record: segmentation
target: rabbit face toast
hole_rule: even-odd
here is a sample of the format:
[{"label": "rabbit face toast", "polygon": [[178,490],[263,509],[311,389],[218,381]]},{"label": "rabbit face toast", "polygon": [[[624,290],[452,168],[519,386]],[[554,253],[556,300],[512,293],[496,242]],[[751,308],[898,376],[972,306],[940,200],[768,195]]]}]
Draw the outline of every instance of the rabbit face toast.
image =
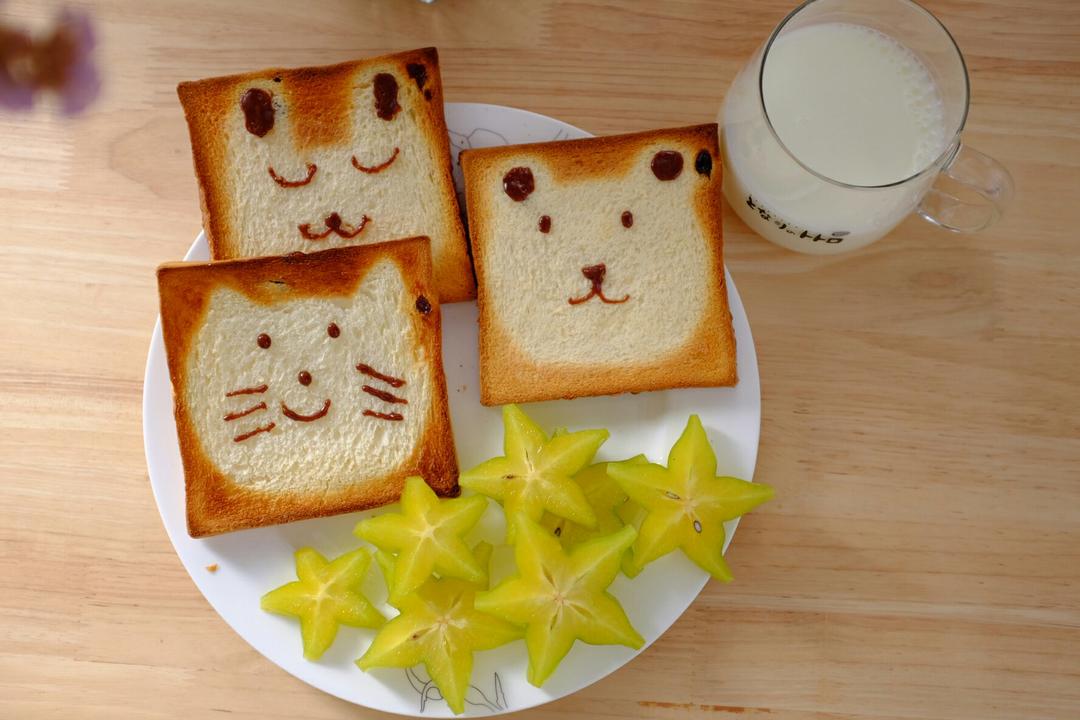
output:
[{"label": "rabbit face toast", "polygon": [[473,297],[474,285],[450,170],[449,142],[443,114],[442,91],[436,50],[427,49],[324,67],[274,69],[179,84],[178,92],[189,125],[195,167],[201,190],[205,227],[214,260],[316,251],[332,247],[370,243],[417,235],[431,237],[436,288],[447,303]]}]

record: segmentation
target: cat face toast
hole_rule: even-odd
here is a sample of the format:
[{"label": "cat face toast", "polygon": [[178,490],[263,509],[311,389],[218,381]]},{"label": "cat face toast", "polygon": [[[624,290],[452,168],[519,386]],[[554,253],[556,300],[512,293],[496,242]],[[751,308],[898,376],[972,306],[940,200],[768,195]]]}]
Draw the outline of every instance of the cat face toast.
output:
[{"label": "cat face toast", "polygon": [[403,241],[329,250],[311,254],[210,263],[171,263],[158,268],[163,333],[174,392],[176,420],[186,482],[188,531],[193,537],[362,509],[396,501],[406,476],[422,475],[440,495],[456,493],[457,468],[441,362],[440,311],[431,280],[429,241],[423,237]]},{"label": "cat face toast", "polygon": [[473,298],[475,288],[451,174],[450,156],[437,51],[425,49],[324,67],[274,69],[179,84],[178,93],[189,126],[196,174],[199,182],[205,229],[214,260],[316,251],[332,247],[369,243],[422,234],[432,239],[435,285],[444,303]]},{"label": "cat face toast", "polygon": [[735,341],[727,299],[722,253],[720,184],[721,174],[716,124],[627,135],[466,151],[461,154],[479,295],[481,401],[487,405],[679,387],[733,385],[736,381]]}]

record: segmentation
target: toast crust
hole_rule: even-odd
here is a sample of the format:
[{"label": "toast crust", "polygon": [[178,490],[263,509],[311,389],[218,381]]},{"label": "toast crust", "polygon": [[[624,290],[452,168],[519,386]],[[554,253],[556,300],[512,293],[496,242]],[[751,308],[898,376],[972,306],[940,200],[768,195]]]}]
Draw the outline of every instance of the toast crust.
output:
[{"label": "toast crust", "polygon": [[[458,471],[442,363],[440,310],[431,279],[431,263],[428,237],[420,237],[392,242],[325,250],[316,253],[209,263],[165,263],[157,269],[162,325],[170,376],[174,390],[174,412],[185,477],[188,534],[195,538],[231,531],[367,509],[397,501],[407,475],[421,475],[440,496],[456,496]],[[215,466],[200,442],[184,393],[189,381],[187,360],[195,335],[207,313],[211,292],[224,286],[241,293],[254,303],[271,305],[281,300],[280,281],[289,285],[291,298],[352,296],[374,264],[388,258],[399,267],[408,292],[430,298],[430,313],[410,315],[418,338],[430,360],[432,392],[429,415],[411,456],[395,471],[337,491],[319,492],[262,492],[236,484]]]},{"label": "toast crust", "polygon": [[[481,404],[489,405],[689,387],[731,386],[737,383],[735,340],[727,294],[723,260],[721,184],[722,175],[716,123],[623,135],[462,151],[460,160],[465,179],[469,228],[478,286]],[[558,182],[571,183],[602,177],[624,177],[643,149],[660,141],[689,155],[688,172],[694,172],[693,159],[698,150],[709,150],[713,163],[710,175],[701,178],[693,194],[693,208],[709,243],[710,285],[696,329],[682,346],[640,362],[615,364],[536,363],[517,346],[486,291],[494,269],[487,266],[487,256],[497,219],[491,201],[492,188],[501,188],[501,174],[511,164],[531,159],[544,166]]]},{"label": "toast crust", "polygon": [[[297,151],[343,142],[350,131],[349,118],[353,76],[378,68],[395,70],[403,100],[413,109],[424,140],[440,160],[437,170],[438,197],[427,201],[438,203],[442,238],[433,246],[435,284],[442,302],[464,301],[475,297],[475,283],[452,175],[452,159],[444,112],[444,101],[437,49],[431,47],[326,66],[289,69],[275,68],[181,83],[176,87],[189,129],[194,168],[198,182],[203,224],[213,260],[237,259],[242,256],[237,244],[239,232],[232,221],[233,201],[226,176],[227,152],[224,118],[238,100],[241,89],[250,85],[279,87],[291,109],[292,139]],[[408,66],[423,66],[425,73],[423,87],[410,76]]]}]

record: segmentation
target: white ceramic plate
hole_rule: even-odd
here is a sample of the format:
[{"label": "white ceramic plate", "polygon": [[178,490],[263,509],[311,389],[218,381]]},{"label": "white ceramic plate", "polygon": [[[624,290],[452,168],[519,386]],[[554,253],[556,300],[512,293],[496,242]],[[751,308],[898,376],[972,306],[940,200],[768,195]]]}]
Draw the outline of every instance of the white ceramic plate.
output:
[{"label": "white ceramic plate", "polygon": [[[265,657],[306,683],[359,705],[399,714],[428,717],[453,716],[421,666],[413,670],[379,669],[364,674],[352,663],[368,646],[374,631],[342,627],[334,646],[316,663],[302,659],[298,625],[291,619],[261,612],[258,599],[264,592],[294,579],[293,550],[310,544],[329,558],[360,544],[350,532],[362,513],[250,530],[199,540],[188,537],[185,526],[183,475],[172,411],[172,399],[159,320],[152,337],[144,385],[144,441],[151,484],[163,522],[180,559],[204,596],[229,625]],[[727,284],[737,340],[739,383],[736,388],[683,390],[529,404],[526,411],[546,428],[608,427],[612,438],[600,449],[599,459],[622,459],[641,452],[661,463],[692,412],[700,416],[716,449],[720,472],[750,479],[754,472],[760,425],[759,375],[750,327],[734,282],[728,275]],[[637,652],[626,647],[577,645],[541,690],[525,681],[527,658],[523,641],[477,655],[465,715],[487,715],[524,709],[568,695],[593,683],[630,661]],[[502,431],[500,410],[479,404],[476,309],[474,302],[443,306],[444,362],[459,461],[463,470],[501,452]],[[704,586],[707,576],[678,552],[649,565],[634,581],[620,575],[611,588],[648,644],[654,641],[682,614]],[[583,137],[589,134],[552,118],[503,106],[451,103],[445,108],[454,155],[464,148]],[[501,518],[497,507],[491,507],[476,535],[499,543]],[[373,567],[365,589],[376,603],[386,599],[381,578]],[[208,259],[205,237],[200,234],[185,259]],[[498,549],[495,568],[505,561],[509,548]],[[737,523],[730,523],[729,542]],[[395,611],[383,604],[384,615]]]}]

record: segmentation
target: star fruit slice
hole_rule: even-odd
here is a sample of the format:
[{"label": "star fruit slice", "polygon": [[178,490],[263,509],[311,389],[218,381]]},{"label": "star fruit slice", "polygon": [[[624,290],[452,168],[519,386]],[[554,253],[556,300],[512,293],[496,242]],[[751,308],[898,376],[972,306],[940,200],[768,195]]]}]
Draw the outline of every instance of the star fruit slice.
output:
[{"label": "star fruit slice", "polygon": [[355,527],[354,534],[381,549],[396,554],[391,600],[392,605],[416,589],[434,572],[444,577],[451,577],[473,582],[485,582],[488,575],[462,539],[477,523],[487,507],[487,500],[480,496],[440,500],[422,478],[414,476],[406,479],[401,498],[401,513],[386,513],[362,520]]},{"label": "star fruit slice", "polygon": [[503,409],[504,439],[504,456],[492,458],[461,475],[460,485],[497,500],[503,505],[508,521],[507,540],[513,542],[515,530],[514,517],[519,514],[538,522],[545,511],[587,527],[595,527],[596,517],[582,490],[573,479],[574,475],[589,464],[598,449],[610,435],[607,430],[599,429],[557,433],[550,437],[516,405],[505,405]]},{"label": "star fruit slice", "polygon": [[[563,547],[568,549],[587,540],[618,531],[627,523],[622,516],[631,514],[622,507],[628,502],[628,496],[616,482],[607,475],[607,463],[599,463],[588,466],[573,477],[581,488],[597,519],[595,527],[589,528],[548,513],[544,514],[541,525],[558,537]],[[637,464],[648,462],[644,455],[639,455],[622,462]]]},{"label": "star fruit slice", "polygon": [[359,589],[370,565],[371,555],[367,549],[361,548],[342,555],[332,561],[328,561],[314,549],[306,547],[295,552],[296,572],[299,580],[288,583],[265,594],[261,600],[261,608],[266,611],[298,617],[300,621],[304,658],[315,661],[333,644],[339,624],[367,628],[377,628],[386,621]]},{"label": "star fruit slice", "polygon": [[475,602],[476,609],[524,626],[529,660],[527,676],[529,682],[538,687],[548,679],[577,640],[592,644],[622,644],[636,649],[643,645],[644,640],[631,624],[618,600],[606,591],[619,571],[621,557],[637,535],[632,527],[624,527],[615,533],[584,542],[567,553],[553,535],[528,518],[517,516],[515,555],[519,575],[503,582],[491,591],[478,593]]},{"label": "star fruit slice", "polygon": [[646,513],[640,524],[638,535],[632,547],[634,569],[639,570],[652,561],[676,549],[681,549],[692,561],[721,581],[731,581],[732,575],[722,553],[725,539],[724,522],[740,516],[773,497],[773,488],[762,483],[753,483],[732,477],[716,477],[716,458],[698,416],[691,415],[682,434],[670,451],[667,467],[656,464],[610,463],[607,472]]},{"label": "star fruit slice", "polygon": [[[455,714],[463,712],[473,665],[473,651],[492,649],[522,637],[522,630],[517,625],[476,609],[474,603],[476,592],[486,585],[456,579],[431,577],[417,589],[402,598],[398,605],[400,613],[381,629],[366,652],[355,662],[363,670],[379,667],[407,668],[422,663]],[[393,579],[395,559],[381,550],[378,559],[386,577]],[[481,542],[474,553],[483,559],[485,568],[491,553],[491,546]]]},{"label": "star fruit slice", "polygon": [[[394,555],[378,548],[375,553],[375,560],[380,569],[390,597],[396,597],[393,587],[396,559]],[[482,569],[487,573],[493,551],[493,546],[487,542],[481,541],[474,546],[472,552]],[[475,584],[477,589],[484,590],[488,589],[488,580],[486,576],[483,581]]]}]

